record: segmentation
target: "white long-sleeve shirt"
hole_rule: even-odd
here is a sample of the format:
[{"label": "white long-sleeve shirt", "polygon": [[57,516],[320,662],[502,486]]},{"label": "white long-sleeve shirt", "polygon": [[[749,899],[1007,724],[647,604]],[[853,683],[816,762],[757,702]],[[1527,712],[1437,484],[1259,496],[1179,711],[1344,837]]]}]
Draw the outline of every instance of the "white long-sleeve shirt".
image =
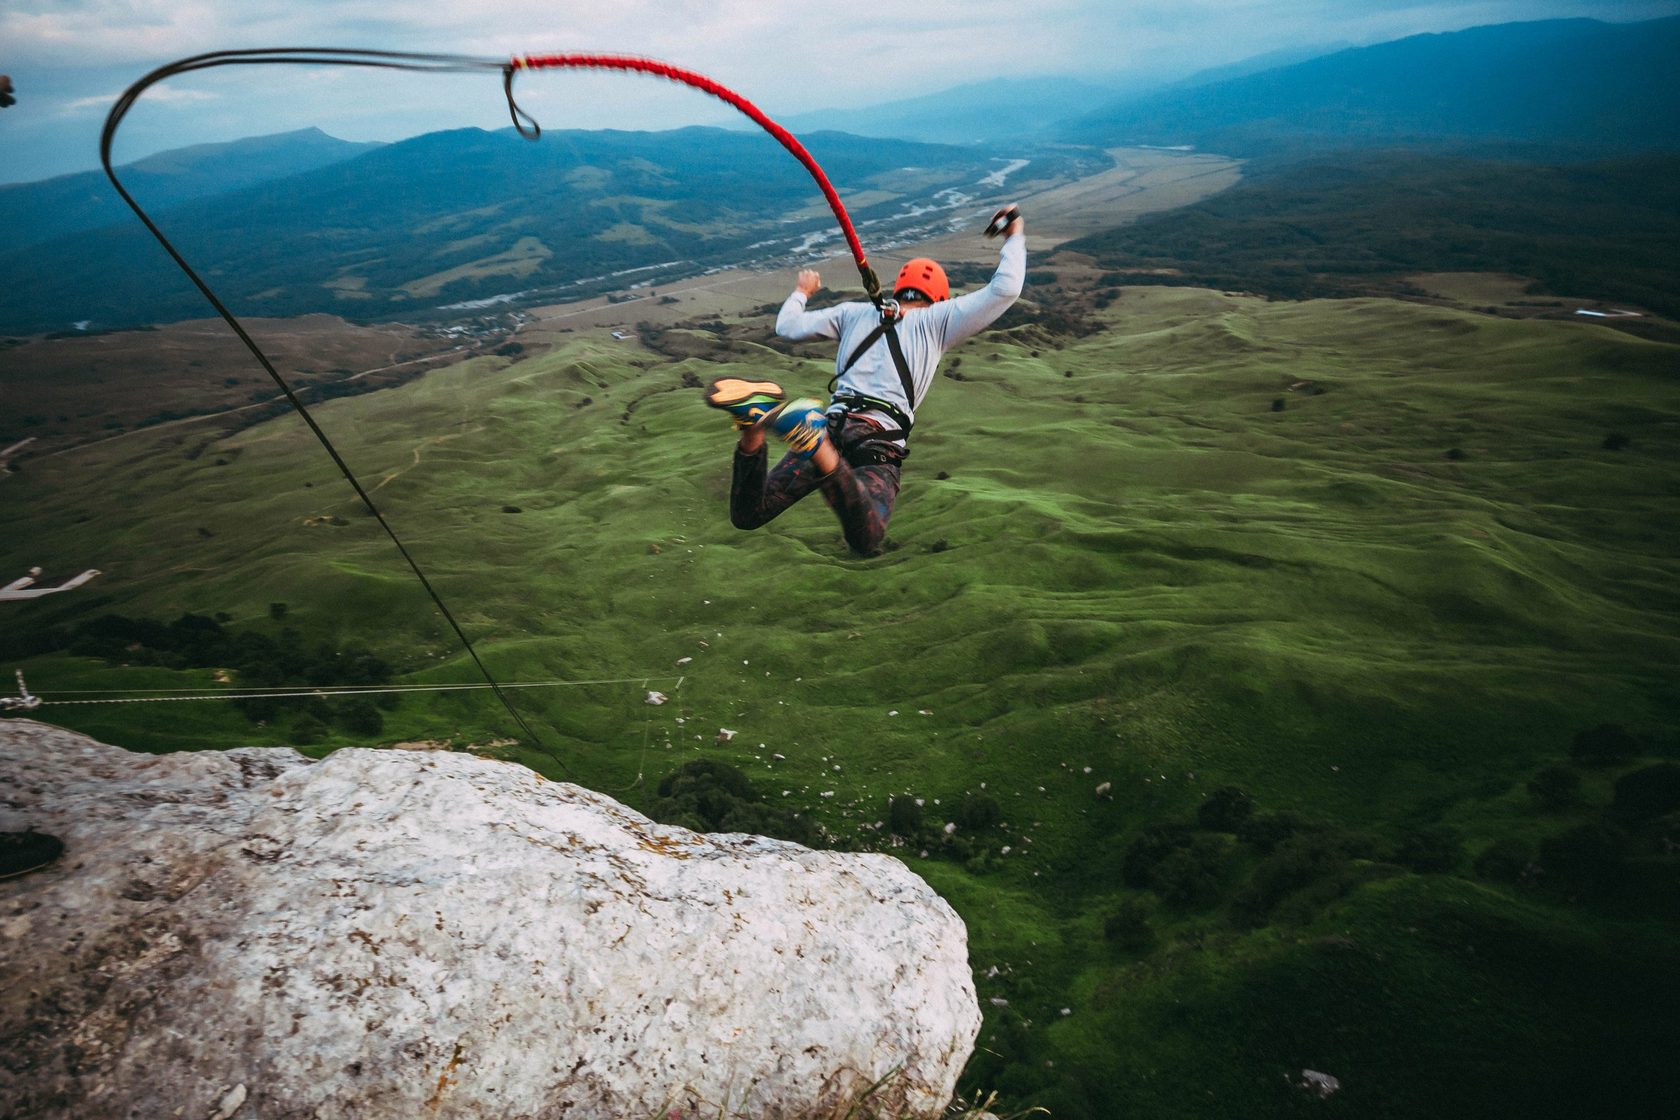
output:
[{"label": "white long-sleeve shirt", "polygon": [[[848,391],[893,403],[914,421],[914,404],[924,399],[936,375],[938,363],[946,350],[990,325],[1015,302],[1023,288],[1026,261],[1024,235],[1018,233],[1006,239],[1000,249],[998,267],[987,286],[959,297],[906,311],[896,327],[914,387],[916,402],[906,401],[901,381],[885,338],[879,338],[836,382],[836,396],[844,396]],[[837,339],[839,343],[835,366],[837,373],[868,334],[880,324],[880,315],[872,303],[848,302],[815,311],[806,310],[807,296],[796,289],[781,306],[775,332],[788,340]],[[861,410],[894,426],[888,416]]]}]

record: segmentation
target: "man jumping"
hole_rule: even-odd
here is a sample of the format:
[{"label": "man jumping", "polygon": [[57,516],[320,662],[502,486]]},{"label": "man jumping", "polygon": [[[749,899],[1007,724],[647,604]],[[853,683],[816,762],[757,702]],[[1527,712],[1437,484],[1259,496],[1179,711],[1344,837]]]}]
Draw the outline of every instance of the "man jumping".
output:
[{"label": "man jumping", "polygon": [[[849,548],[861,556],[879,555],[900,483],[900,463],[908,454],[907,441],[918,407],[933,383],[943,352],[991,324],[1011,306],[1022,291],[1025,269],[1023,222],[1016,207],[1007,207],[994,217],[993,226],[1004,234],[996,271],[986,287],[951,300],[944,270],[930,258],[911,259],[899,272],[892,295],[899,309],[889,320],[870,302],[849,302],[813,312],[805,304],[822,283],[816,270],[802,270],[776,321],[776,334],[793,341],[838,339],[834,388],[826,411],[816,398],[789,399],[775,382],[721,377],[705,387],[706,404],[731,412],[740,435],[734,458],[730,514],[733,525],[744,530],[762,526],[817,488],[838,517]],[[774,433],[789,447],[786,455],[769,470],[765,433]]]}]

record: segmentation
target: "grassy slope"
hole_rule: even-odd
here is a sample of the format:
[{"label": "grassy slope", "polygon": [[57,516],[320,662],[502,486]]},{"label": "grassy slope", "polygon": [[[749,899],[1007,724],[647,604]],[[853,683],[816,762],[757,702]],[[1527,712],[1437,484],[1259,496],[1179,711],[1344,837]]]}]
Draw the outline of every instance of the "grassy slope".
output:
[{"label": "grassy slope", "polygon": [[[1592,1091],[1633,1111],[1674,1086],[1653,1080],[1675,1003],[1634,997],[1678,973],[1676,940],[1635,913],[1584,911],[1449,875],[1384,877],[1303,920],[1240,933],[1216,911],[1158,911],[1155,951],[1128,955],[1103,942],[1102,916],[1120,897],[1124,845],[1146,823],[1189,816],[1208,789],[1235,782],[1260,802],[1390,836],[1407,825],[1451,824],[1472,853],[1499,836],[1539,837],[1587,815],[1537,818],[1520,790],[1527,776],[1563,755],[1571,730],[1610,719],[1644,732],[1672,731],[1680,644],[1673,495],[1680,492],[1674,348],[1575,323],[1523,323],[1382,300],[1273,303],[1193,289],[1133,289],[1105,313],[1108,331],[1060,348],[992,336],[959,350],[963,383],[943,379],[927,405],[892,534],[903,547],[870,562],[846,556],[831,515],[814,499],[752,535],[727,526],[728,432],[678,380],[737,369],[815,391],[827,368],[755,347],[675,366],[622,344],[584,338],[519,364],[477,359],[392,391],[320,406],[320,416],[380,502],[503,679],[635,680],[520,693],[580,781],[641,805],[637,773],[656,777],[697,752],[731,761],[845,835],[882,817],[888,793],[915,792],[936,821],[981,782],[1004,804],[1009,852],[961,865],[904,854],[964,913],[989,1018],[973,1078],[1061,1115],[1447,1115],[1564,1114]],[[42,463],[0,486],[0,515],[33,531],[3,548],[5,564],[105,568],[98,589],[129,615],[221,610],[263,627],[269,602],[288,601],[299,625],[416,653],[417,679],[471,679],[410,577],[295,419],[250,429],[195,459],[137,437]],[[42,717],[149,750],[282,738],[206,704],[42,709]],[[461,694],[391,713],[386,736],[489,740],[509,724],[480,694]],[[114,677],[57,657],[24,667],[40,693]],[[1329,1070],[1348,1086],[1328,1103],[1309,1100],[1283,1082],[1304,1067]],[[642,705],[642,676],[675,703]],[[1632,437],[1623,451],[1601,449],[1610,430]]]}]

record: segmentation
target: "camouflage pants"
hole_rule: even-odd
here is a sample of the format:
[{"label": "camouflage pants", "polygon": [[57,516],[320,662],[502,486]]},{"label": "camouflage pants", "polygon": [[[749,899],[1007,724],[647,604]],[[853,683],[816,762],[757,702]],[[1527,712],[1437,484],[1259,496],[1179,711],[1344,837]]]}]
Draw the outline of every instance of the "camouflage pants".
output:
[{"label": "camouflage pants", "polygon": [[768,455],[765,447],[750,455],[735,452],[730,509],[731,522],[739,529],[754,529],[767,523],[817,488],[839,519],[848,547],[861,556],[879,555],[900,483],[900,468],[895,456],[874,454],[862,442],[868,431],[862,423],[846,423],[838,441],[842,461],[832,473],[822,477],[811,459],[785,455],[773,469],[767,469]]}]

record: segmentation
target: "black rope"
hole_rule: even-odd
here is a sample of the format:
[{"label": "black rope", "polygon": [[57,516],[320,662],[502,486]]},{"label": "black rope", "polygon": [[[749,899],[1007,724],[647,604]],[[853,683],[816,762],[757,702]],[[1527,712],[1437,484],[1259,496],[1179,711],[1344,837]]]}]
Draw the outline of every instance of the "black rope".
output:
[{"label": "black rope", "polygon": [[[271,377],[320,443],[410,567],[499,700],[534,745],[555,762],[568,777],[573,775],[562,759],[541,740],[511,702],[479,656],[477,650],[411,554],[297,394],[236,317],[178,251],[118,179],[112,164],[111,149],[119,124],[147,87],[170,76],[227,65],[261,64],[345,65],[420,71],[504,71],[503,62],[447,55],[424,55],[389,52],[330,49],[292,48],[287,49],[222,51],[190,57],[154,70],[124,91],[108,115],[100,141],[101,164],[118,193]],[[511,107],[511,69],[507,67],[506,86]]]},{"label": "black rope", "polygon": [[513,65],[503,65],[503,87],[513,125],[518,133],[526,139],[535,141],[540,137],[542,130],[538,122],[522,109],[515,100],[513,92],[513,85],[516,69]]}]

